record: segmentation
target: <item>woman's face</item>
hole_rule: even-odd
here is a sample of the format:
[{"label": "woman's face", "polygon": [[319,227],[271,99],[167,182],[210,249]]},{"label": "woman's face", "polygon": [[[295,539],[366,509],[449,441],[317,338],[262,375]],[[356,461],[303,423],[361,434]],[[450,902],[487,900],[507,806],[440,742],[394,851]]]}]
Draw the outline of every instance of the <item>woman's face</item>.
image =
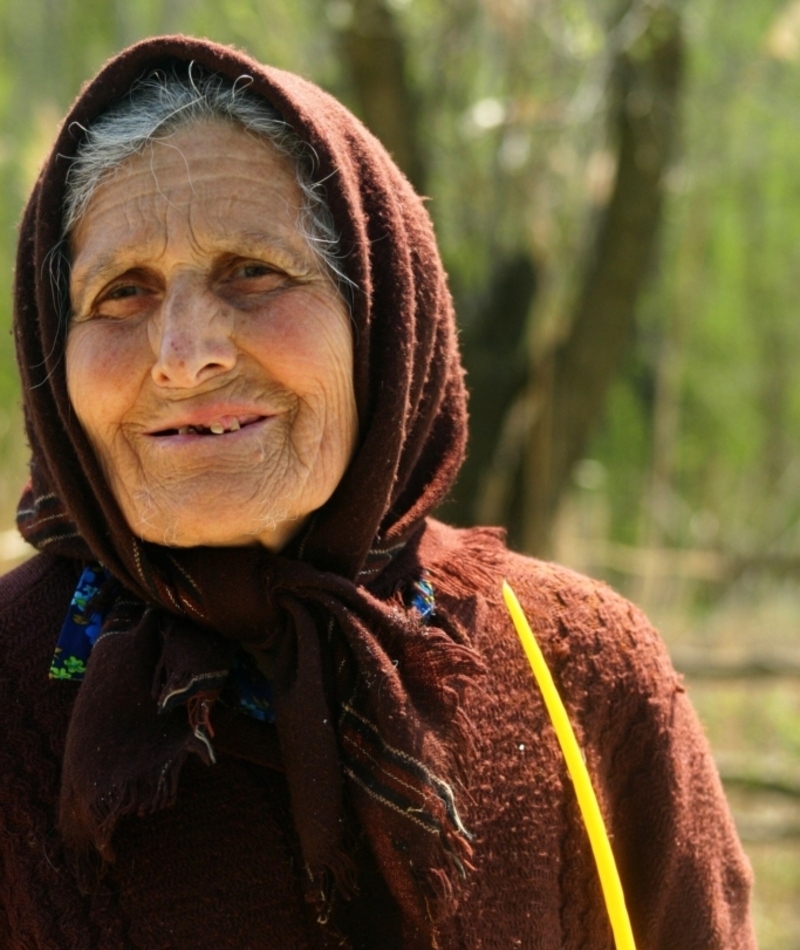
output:
[{"label": "woman's face", "polygon": [[72,266],[70,292],[73,313],[65,351],[69,397],[132,531],[147,541],[177,546],[262,544],[277,551],[298,531],[307,517],[331,496],[350,460],[358,431],[352,376],[352,340],[348,310],[296,227],[302,197],[289,162],[264,142],[223,122],[206,122],[186,128],[125,162],[96,192],[71,237]]}]

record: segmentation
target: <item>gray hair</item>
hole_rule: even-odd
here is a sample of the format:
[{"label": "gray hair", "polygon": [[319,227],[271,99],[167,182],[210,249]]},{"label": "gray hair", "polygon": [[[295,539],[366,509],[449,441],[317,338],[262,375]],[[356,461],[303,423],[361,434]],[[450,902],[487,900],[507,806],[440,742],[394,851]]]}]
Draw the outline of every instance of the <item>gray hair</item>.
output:
[{"label": "gray hair", "polygon": [[85,212],[98,186],[113,175],[127,159],[144,151],[148,144],[167,137],[180,129],[205,120],[220,120],[237,124],[268,141],[276,150],[291,161],[302,197],[297,226],[322,266],[331,276],[343,297],[349,302],[349,294],[355,286],[342,269],[338,235],[325,196],[323,182],[314,180],[317,163],[316,153],[294,131],[273,106],[248,89],[253,79],[243,74],[234,82],[191,63],[186,74],[155,72],[135,84],[127,96],[97,118],[86,130],[67,175],[60,245],[51,252],[48,263],[55,297],[63,311],[64,292],[68,284],[68,236]]}]

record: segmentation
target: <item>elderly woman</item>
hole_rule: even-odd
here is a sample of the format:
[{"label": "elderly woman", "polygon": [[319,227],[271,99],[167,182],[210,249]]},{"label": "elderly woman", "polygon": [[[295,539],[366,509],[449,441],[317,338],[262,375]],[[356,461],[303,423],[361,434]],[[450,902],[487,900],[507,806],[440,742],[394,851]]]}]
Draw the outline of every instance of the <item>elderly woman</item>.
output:
[{"label": "elderly woman", "polygon": [[40,554],[3,579],[0,593],[4,739],[0,752],[0,944],[13,948],[511,948],[611,948],[612,936],[589,844],[559,747],[500,597],[508,577],[542,644],[582,746],[612,839],[637,944],[648,950],[752,948],[748,875],[706,744],[664,649],[643,617],[602,585],[510,553],[494,530],[453,531],[429,517],[455,478],[465,444],[465,397],[450,300],[427,212],[383,149],[345,109],[313,85],[211,43],[174,37],[145,41],[112,60],[80,94],[43,169],[22,222],[16,278],[15,327],[32,461],[18,526]]}]

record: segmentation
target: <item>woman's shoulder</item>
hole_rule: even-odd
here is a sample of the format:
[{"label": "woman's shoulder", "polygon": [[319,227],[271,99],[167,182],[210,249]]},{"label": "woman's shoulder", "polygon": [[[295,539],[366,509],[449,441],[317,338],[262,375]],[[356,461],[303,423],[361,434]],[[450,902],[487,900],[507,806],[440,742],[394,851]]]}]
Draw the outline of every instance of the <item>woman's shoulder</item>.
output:
[{"label": "woman's shoulder", "polygon": [[462,563],[468,562],[476,547],[483,555],[483,569],[470,580],[478,605],[474,611],[474,633],[477,647],[490,658],[522,651],[503,599],[502,586],[504,579],[511,586],[551,667],[571,679],[581,680],[587,685],[612,684],[647,692],[673,691],[679,684],[661,637],[641,610],[602,581],[579,574],[569,568],[508,550],[501,533],[491,529],[459,529],[431,522],[428,550],[436,553],[434,563],[448,563],[458,571]]},{"label": "woman's shoulder", "polygon": [[78,574],[76,567],[69,561],[44,554],[39,554],[0,577],[0,655],[5,669],[52,653],[58,631],[66,613]]},{"label": "woman's shoulder", "polygon": [[586,662],[598,661],[614,677],[633,664],[662,673],[671,668],[663,642],[643,611],[602,581],[585,576],[560,565],[508,552],[506,579],[516,593],[537,636],[546,642],[567,647]]},{"label": "woman's shoulder", "polygon": [[38,553],[13,569],[0,577],[0,618],[19,610],[24,610],[31,600],[38,601],[43,597],[49,602],[53,595],[58,595],[75,583],[77,575],[75,566],[67,560],[42,553]]}]

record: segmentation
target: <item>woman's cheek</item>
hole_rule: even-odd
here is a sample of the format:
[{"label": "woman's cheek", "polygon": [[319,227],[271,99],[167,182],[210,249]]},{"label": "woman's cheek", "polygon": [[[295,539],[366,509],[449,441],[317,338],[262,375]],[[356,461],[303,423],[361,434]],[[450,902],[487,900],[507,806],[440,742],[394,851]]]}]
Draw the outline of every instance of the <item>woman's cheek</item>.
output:
[{"label": "woman's cheek", "polygon": [[78,417],[90,436],[101,434],[95,428],[113,426],[122,422],[122,417],[138,390],[142,376],[147,370],[147,348],[131,327],[97,322],[77,325],[69,333],[66,349],[66,369],[68,394]]},{"label": "woman's cheek", "polygon": [[352,388],[353,364],[353,350],[349,314],[339,301],[305,299],[299,294],[295,306],[277,308],[259,329],[257,324],[249,323],[248,331],[237,338],[241,348],[252,354],[271,375],[302,397],[322,397],[329,403],[342,399],[342,392]]}]

